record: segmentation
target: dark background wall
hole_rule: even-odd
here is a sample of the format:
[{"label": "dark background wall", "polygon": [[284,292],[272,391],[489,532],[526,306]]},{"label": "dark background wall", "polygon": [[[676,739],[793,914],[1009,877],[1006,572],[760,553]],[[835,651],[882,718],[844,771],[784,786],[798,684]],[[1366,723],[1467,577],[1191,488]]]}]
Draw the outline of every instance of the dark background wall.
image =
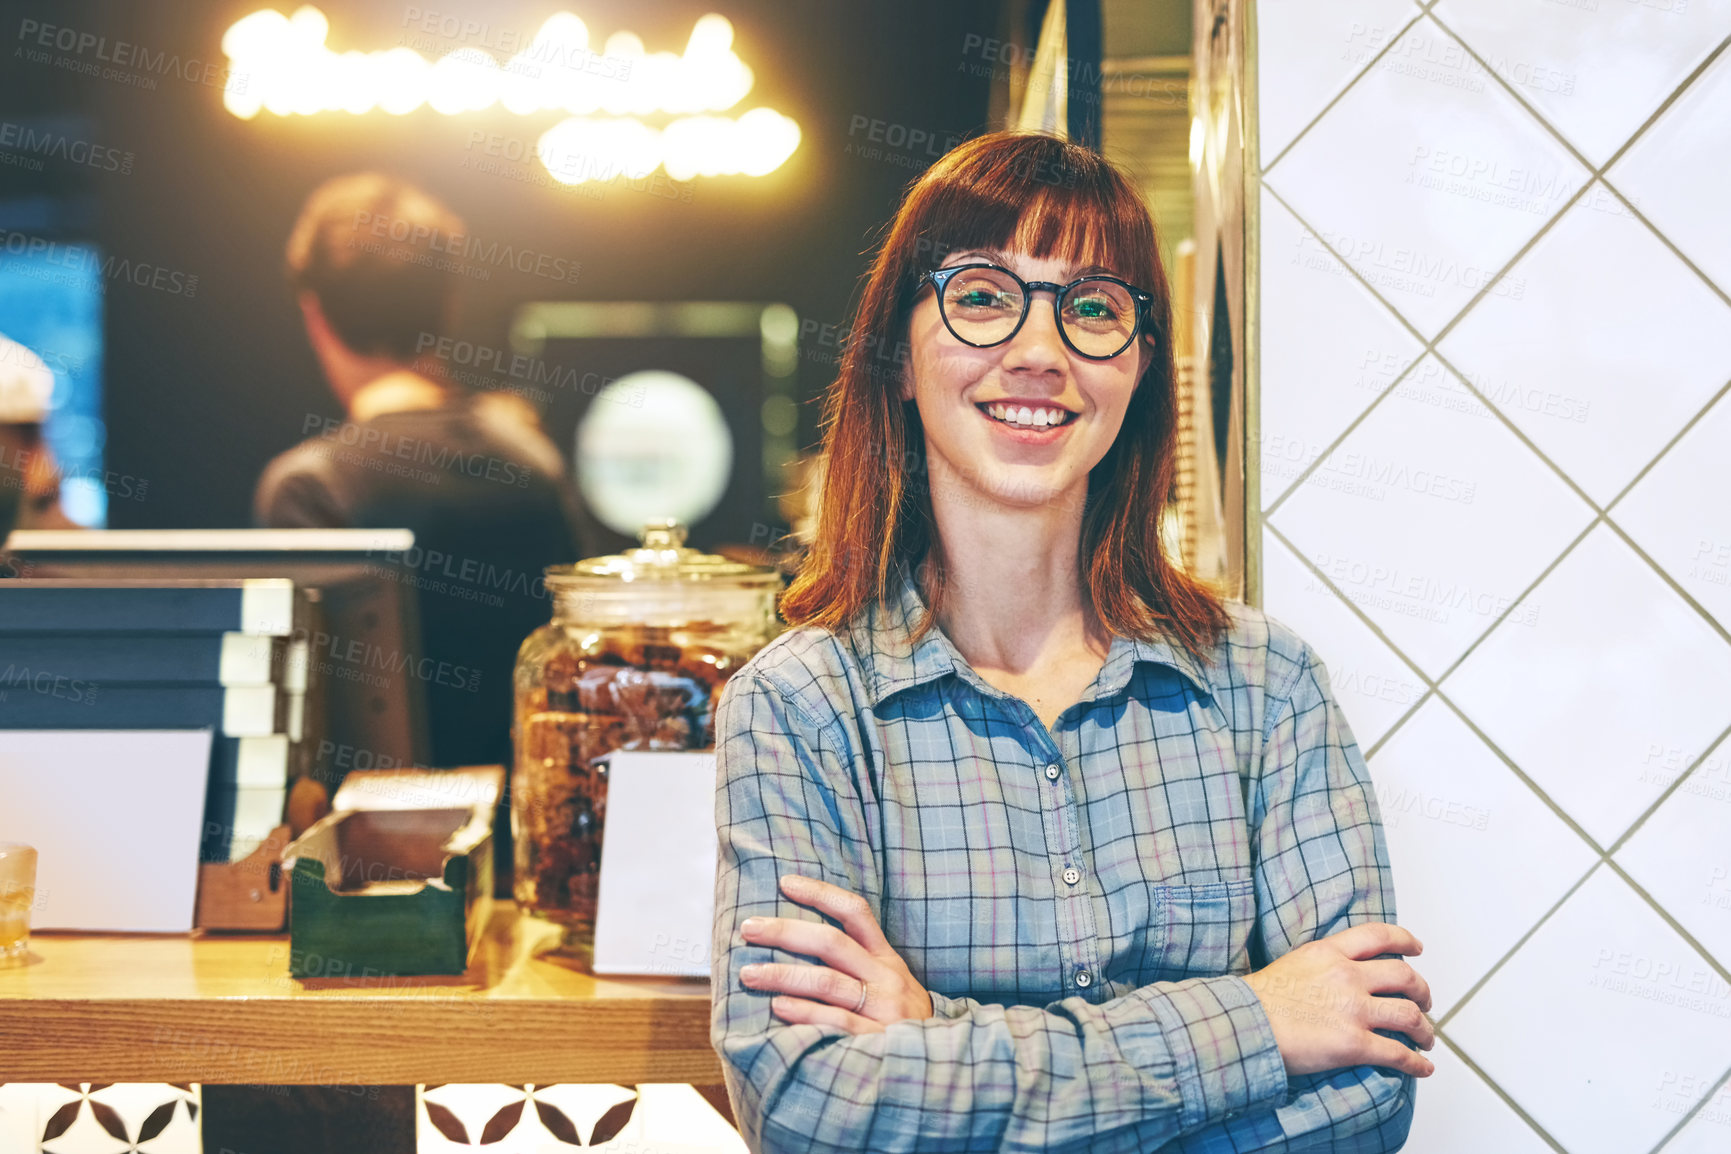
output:
[{"label": "dark background wall", "polygon": [[[0,118],[15,122],[54,118],[88,141],[132,155],[126,173],[47,157],[40,172],[0,166],[0,228],[65,240],[95,240],[107,254],[177,273],[180,292],[110,277],[105,286],[107,469],[146,482],[146,500],[110,500],[113,528],[247,525],[253,481],[268,458],[299,440],[310,416],[336,416],[281,275],[283,241],[303,197],[326,176],[363,167],[385,168],[422,184],[465,216],[472,236],[582,265],[573,283],[500,267],[464,280],[459,337],[502,348],[512,310],[525,300],[784,300],[818,325],[843,326],[868,247],[907,183],[953,140],[984,129],[994,89],[1007,85],[1008,69],[983,60],[980,39],[1001,36],[999,6],[979,0],[867,3],[850,0],[670,0],[664,3],[433,0],[415,6],[385,0],[325,5],[335,49],[379,50],[420,35],[416,13],[451,15],[528,38],[553,10],[572,8],[587,22],[594,48],[619,27],[636,32],[650,50],[682,51],[696,17],[719,10],[735,24],[735,52],[755,71],[756,84],[737,112],[764,104],[798,120],[804,137],[792,159],[767,178],[698,178],[683,192],[659,179],[645,191],[616,182],[591,195],[516,180],[543,171],[533,161],[482,172],[476,131],[531,144],[560,114],[434,114],[235,118],[221,106],[222,31],[265,1],[0,3]],[[154,89],[81,73],[66,65],[105,66],[92,49],[29,60],[30,20],[103,38],[111,55],[119,40],[182,62],[179,71],[124,69],[155,80]],[[798,387],[806,400],[827,384],[831,349],[814,339],[802,351]],[[896,149],[867,138],[893,125],[937,143]],[[803,404],[802,443],[814,435],[814,406]],[[868,160],[849,147],[864,144],[883,151]],[[440,39],[431,59],[463,43]],[[200,79],[204,63],[218,66],[209,84]]]}]

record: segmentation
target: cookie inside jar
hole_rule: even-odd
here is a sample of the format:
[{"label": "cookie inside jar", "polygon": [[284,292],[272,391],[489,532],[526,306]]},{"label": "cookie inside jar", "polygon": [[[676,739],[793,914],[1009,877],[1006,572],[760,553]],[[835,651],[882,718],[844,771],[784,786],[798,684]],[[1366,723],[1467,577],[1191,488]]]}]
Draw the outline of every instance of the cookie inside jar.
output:
[{"label": "cookie inside jar", "polygon": [[517,662],[512,814],[516,851],[515,895],[522,906],[565,926],[564,949],[587,958],[592,942],[606,816],[609,755],[620,750],[675,753],[713,748],[715,711],[726,682],[773,634],[779,573],[682,548],[683,531],[661,523],[644,531],[644,549],[548,570],[547,584],[554,601],[553,620],[526,639]]}]

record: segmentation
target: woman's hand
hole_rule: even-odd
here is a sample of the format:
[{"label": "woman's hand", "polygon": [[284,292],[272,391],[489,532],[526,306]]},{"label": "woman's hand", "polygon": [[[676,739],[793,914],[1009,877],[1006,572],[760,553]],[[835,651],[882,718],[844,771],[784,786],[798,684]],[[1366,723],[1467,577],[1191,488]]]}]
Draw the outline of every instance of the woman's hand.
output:
[{"label": "woman's hand", "polygon": [[753,917],[742,923],[741,932],[748,943],[819,958],[825,964],[763,963],[742,966],[741,979],[748,988],[778,993],[771,1003],[772,1013],[788,1023],[835,1026],[855,1035],[882,1031],[886,1023],[933,1016],[933,1000],[885,938],[864,898],[823,881],[789,874],[780,879],[782,893],[796,903],[813,908],[839,922],[843,928],[796,919]]},{"label": "woman's hand", "polygon": [[1435,1065],[1397,1040],[1373,1032],[1380,1029],[1407,1035],[1421,1050],[1433,1049],[1436,1030],[1426,1015],[1432,1003],[1429,985],[1406,961],[1385,955],[1418,955],[1424,947],[1408,930],[1389,923],[1365,923],[1298,946],[1263,969],[1243,976],[1266,1010],[1289,1076],[1363,1064],[1393,1068],[1418,1077],[1430,1076]]}]

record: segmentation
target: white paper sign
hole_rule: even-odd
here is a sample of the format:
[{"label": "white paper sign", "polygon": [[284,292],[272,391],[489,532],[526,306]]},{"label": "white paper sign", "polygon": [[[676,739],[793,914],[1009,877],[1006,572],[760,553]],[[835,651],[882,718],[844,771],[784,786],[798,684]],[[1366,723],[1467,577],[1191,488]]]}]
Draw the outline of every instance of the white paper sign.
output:
[{"label": "white paper sign", "polygon": [[715,824],[715,753],[620,752],[611,754],[600,873],[593,966],[595,973],[709,977],[715,877],[718,846]]},{"label": "white paper sign", "polygon": [[31,915],[31,928],[128,932],[186,932],[193,927],[200,841],[211,752],[211,730],[0,731],[0,840],[22,842],[38,849],[37,901]]}]

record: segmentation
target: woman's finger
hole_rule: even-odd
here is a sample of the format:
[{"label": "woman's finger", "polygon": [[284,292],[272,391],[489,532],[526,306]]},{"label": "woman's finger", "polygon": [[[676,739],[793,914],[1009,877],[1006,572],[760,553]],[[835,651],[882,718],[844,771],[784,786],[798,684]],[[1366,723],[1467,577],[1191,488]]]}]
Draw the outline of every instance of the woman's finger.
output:
[{"label": "woman's finger", "polygon": [[759,963],[741,967],[741,980],[748,987],[757,990],[800,996],[852,1011],[862,1005],[861,993],[866,988],[861,980],[828,967],[805,964]]},{"label": "woman's finger", "polygon": [[847,1010],[802,998],[779,995],[771,1000],[771,1011],[777,1017],[791,1024],[810,1024],[838,1028],[853,1034],[881,1032],[883,1027],[879,1022],[853,1014]]},{"label": "woman's finger", "polygon": [[771,947],[820,959],[831,967],[861,980],[872,977],[879,963],[859,944],[842,931],[826,924],[789,918],[753,917],[742,923],[741,932],[746,941],[754,945]]},{"label": "woman's finger", "polygon": [[1429,1059],[1394,1040],[1374,1034],[1372,1043],[1365,1052],[1363,1063],[1397,1070],[1419,1077],[1427,1077],[1434,1072],[1435,1066]]},{"label": "woman's finger", "polygon": [[1361,963],[1361,970],[1367,982],[1366,989],[1373,994],[1395,994],[1410,999],[1422,1010],[1428,1012],[1432,1003],[1430,987],[1424,978],[1408,963],[1400,959],[1375,959]]},{"label": "woman's finger", "polygon": [[846,933],[870,952],[877,953],[891,950],[869,903],[864,897],[818,879],[792,874],[780,878],[782,892],[791,900],[818,910],[839,922]]}]

